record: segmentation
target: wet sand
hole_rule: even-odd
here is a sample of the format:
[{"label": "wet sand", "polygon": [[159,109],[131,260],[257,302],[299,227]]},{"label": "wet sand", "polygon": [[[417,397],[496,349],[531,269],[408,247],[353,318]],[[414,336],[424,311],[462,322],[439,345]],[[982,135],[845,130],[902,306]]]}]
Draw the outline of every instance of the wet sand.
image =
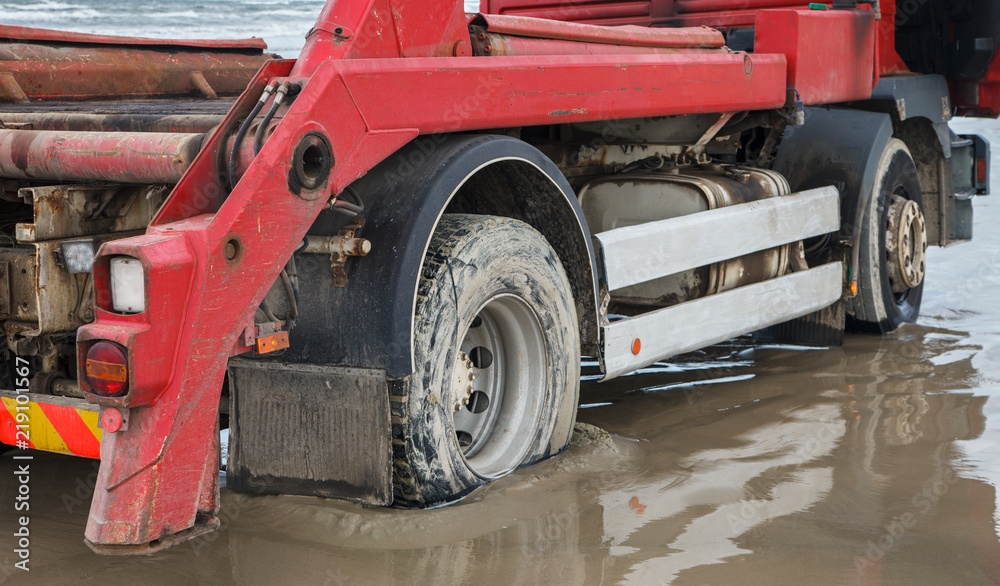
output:
[{"label": "wet sand", "polygon": [[[885,338],[849,336],[842,348],[819,350],[752,346],[745,338],[685,356],[609,383],[584,382],[576,443],[563,455],[491,485],[457,505],[430,511],[395,511],[306,497],[250,497],[223,490],[222,530],[149,558],[110,558],[93,555],[82,541],[96,467],[93,461],[38,454],[31,468],[31,574],[14,569],[13,459],[0,455],[0,584],[519,584],[804,584],[1000,584],[998,491],[1000,480],[1000,186],[994,180],[995,195],[977,199],[974,243],[931,252],[921,320]],[[986,133],[1000,155],[1000,122],[962,121],[955,129]]]}]

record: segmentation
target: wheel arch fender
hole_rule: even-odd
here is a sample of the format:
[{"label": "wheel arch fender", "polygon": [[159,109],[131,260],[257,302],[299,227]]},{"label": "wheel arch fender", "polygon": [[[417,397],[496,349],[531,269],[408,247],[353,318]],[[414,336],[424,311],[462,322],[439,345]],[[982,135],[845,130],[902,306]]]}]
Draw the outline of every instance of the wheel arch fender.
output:
[{"label": "wheel arch fender", "polygon": [[806,123],[802,126],[789,127],[782,140],[772,168],[786,177],[793,192],[834,184],[839,189],[841,202],[841,227],[838,236],[841,241],[849,243],[857,252],[863,212],[872,193],[880,159],[893,134],[892,120],[888,114],[842,109],[806,108]]},{"label": "wheel arch fender", "polygon": [[956,239],[958,217],[954,197],[951,144],[954,139],[948,123],[952,116],[949,85],[944,76],[932,74],[882,78],[873,90],[870,100],[853,104],[858,109],[889,114],[893,122],[894,136],[906,144],[916,165],[924,198],[924,213],[927,223],[929,244],[945,246]]},{"label": "wheel arch fender", "polygon": [[284,359],[319,364],[333,364],[386,370],[389,379],[405,378],[413,372],[413,313],[423,260],[440,218],[446,211],[504,216],[524,221],[544,235],[561,259],[574,291],[582,344],[595,346],[598,340],[596,267],[591,235],[572,187],[552,161],[531,145],[511,137],[494,135],[428,135],[416,139],[353,184],[351,188],[365,202],[365,226],[357,235],[372,241],[372,251],[365,257],[346,261],[347,287],[332,287],[329,265],[308,275],[315,283],[303,288],[299,320]]}]

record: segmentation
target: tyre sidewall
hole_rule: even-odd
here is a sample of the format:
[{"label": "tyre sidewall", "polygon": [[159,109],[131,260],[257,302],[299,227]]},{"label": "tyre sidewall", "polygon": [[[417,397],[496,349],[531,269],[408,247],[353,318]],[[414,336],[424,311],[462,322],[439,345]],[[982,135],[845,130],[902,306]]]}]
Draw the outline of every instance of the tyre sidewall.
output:
[{"label": "tyre sidewall", "polygon": [[[859,268],[860,300],[865,306],[865,316],[855,315],[852,323],[860,330],[887,333],[896,329],[904,323],[911,323],[917,319],[922,298],[923,282],[909,290],[903,302],[897,301],[891,289],[887,265],[886,238],[889,208],[892,202],[892,196],[899,187],[904,188],[907,198],[917,203],[923,212],[924,204],[916,167],[905,144],[897,139],[892,139],[884,152],[880,162],[873,192],[865,212],[860,243],[862,256],[868,254],[868,259],[863,258]],[[878,218],[877,222],[872,222],[872,217]]]}]

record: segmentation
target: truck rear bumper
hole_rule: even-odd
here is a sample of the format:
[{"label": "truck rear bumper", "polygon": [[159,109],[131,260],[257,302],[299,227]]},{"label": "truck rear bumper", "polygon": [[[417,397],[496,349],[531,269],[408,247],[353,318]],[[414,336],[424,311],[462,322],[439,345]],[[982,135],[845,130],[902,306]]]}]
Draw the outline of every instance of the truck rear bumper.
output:
[{"label": "truck rear bumper", "polygon": [[99,459],[102,430],[98,427],[99,407],[82,399],[29,393],[18,393],[0,390],[0,443],[18,447],[48,451],[90,458]]}]

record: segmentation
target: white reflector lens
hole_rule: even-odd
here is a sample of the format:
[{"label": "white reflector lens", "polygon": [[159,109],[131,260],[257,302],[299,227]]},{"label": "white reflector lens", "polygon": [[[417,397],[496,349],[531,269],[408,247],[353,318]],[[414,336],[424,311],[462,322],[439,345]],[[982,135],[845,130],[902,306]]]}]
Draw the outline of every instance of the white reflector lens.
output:
[{"label": "white reflector lens", "polygon": [[141,262],[135,258],[123,257],[117,257],[110,260],[110,275],[112,298],[112,304],[114,311],[122,313],[142,313],[145,309],[145,293],[144,272]]}]

